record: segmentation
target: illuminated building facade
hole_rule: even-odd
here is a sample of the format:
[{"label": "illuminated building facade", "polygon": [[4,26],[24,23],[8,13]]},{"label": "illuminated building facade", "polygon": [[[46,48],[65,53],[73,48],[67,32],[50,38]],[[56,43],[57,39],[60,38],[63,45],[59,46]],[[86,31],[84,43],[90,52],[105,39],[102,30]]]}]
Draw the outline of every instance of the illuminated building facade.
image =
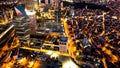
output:
[{"label": "illuminated building facade", "polygon": [[4,47],[5,43],[5,39],[7,42],[8,39],[14,36],[14,25],[12,25],[13,21],[12,23],[13,14],[13,10],[11,8],[5,7],[5,8],[9,10],[1,9],[1,7],[4,7],[0,5],[0,45],[2,46],[3,45]]},{"label": "illuminated building facade", "polygon": [[17,17],[16,18],[14,21],[15,29],[16,29],[16,33],[19,39],[21,44],[25,45],[29,45],[30,37],[30,33],[29,22],[30,22],[29,18],[21,16]]},{"label": "illuminated building facade", "polygon": [[[13,48],[12,48],[16,42],[16,40],[15,42],[14,40],[15,36],[16,36],[14,27],[12,19],[13,19],[13,11],[12,7],[14,7],[11,5],[15,4],[13,2],[9,2],[6,0],[6,3],[4,0],[0,0],[0,48],[1,52],[0,57],[0,63],[4,62],[5,58],[6,59],[10,52]],[[13,41],[14,41],[14,43],[12,43]]]}]

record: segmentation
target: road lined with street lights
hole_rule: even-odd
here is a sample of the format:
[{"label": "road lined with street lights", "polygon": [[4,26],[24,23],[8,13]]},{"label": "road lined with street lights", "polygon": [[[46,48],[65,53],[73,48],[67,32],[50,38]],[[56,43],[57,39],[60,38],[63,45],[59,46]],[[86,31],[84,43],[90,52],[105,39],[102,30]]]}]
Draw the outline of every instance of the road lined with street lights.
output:
[{"label": "road lined with street lights", "polygon": [[28,50],[32,50],[35,51],[48,53],[50,51],[53,53],[60,55],[69,56],[70,56],[70,55],[66,53],[62,53],[58,51],[47,50],[43,49],[32,48],[28,47],[20,47],[20,48]]}]

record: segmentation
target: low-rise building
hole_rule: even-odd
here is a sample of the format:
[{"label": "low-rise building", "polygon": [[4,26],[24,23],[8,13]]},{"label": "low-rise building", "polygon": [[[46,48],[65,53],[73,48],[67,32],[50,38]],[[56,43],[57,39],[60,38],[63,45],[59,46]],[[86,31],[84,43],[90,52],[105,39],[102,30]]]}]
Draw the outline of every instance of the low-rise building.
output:
[{"label": "low-rise building", "polygon": [[51,41],[56,41],[54,40],[56,39],[50,39],[53,40],[48,42],[49,43],[44,43],[42,47],[42,49],[50,50],[62,52],[60,53],[68,53],[68,52],[67,39],[68,41],[67,37],[61,36],[59,39],[59,40],[58,44],[54,44],[54,42]]}]

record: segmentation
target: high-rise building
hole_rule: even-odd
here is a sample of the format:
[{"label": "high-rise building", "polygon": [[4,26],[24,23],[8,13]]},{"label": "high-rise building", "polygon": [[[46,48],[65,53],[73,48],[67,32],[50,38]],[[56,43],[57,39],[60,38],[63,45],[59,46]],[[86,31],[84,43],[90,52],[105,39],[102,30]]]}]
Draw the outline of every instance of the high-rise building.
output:
[{"label": "high-rise building", "polygon": [[14,32],[14,25],[12,25],[13,21],[12,23],[13,11],[11,8],[4,7],[9,10],[4,10],[6,9],[2,8],[4,6],[0,5],[0,45],[3,46],[5,45],[5,40],[8,41],[6,40],[10,41],[7,39],[9,39],[15,35]]},{"label": "high-rise building", "polygon": [[25,5],[25,7],[26,9],[31,11],[34,10],[34,0],[21,0],[20,3]]},{"label": "high-rise building", "polygon": [[14,19],[15,30],[16,28],[16,33],[19,39],[21,44],[26,45],[26,46],[29,45],[30,39],[30,30],[29,23],[30,21],[28,17],[22,16],[18,16],[20,17],[16,17],[15,21]]},{"label": "high-rise building", "polygon": [[0,0],[0,48],[1,52],[0,57],[0,63],[5,62],[5,59],[10,57],[7,57],[11,54],[10,53],[12,50],[14,46],[14,43],[17,48],[17,44],[16,46],[17,42],[18,41],[14,41],[15,36],[16,36],[14,27],[12,19],[13,19],[13,12],[12,7],[14,6],[10,6],[14,4],[15,3],[8,4],[7,5],[8,1],[5,2],[5,0]]}]

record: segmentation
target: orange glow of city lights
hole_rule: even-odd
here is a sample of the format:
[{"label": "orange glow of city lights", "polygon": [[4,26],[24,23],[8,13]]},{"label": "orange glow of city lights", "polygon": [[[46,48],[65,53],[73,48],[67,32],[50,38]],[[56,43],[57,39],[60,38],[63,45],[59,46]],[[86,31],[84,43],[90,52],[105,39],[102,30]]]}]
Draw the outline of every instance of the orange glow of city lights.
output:
[{"label": "orange glow of city lights", "polygon": [[106,59],[104,58],[102,58],[102,61],[104,65],[104,68],[108,68],[106,63]]},{"label": "orange glow of city lights", "polygon": [[24,58],[23,58],[17,62],[21,64],[20,65],[24,66],[25,65],[26,65],[28,61],[27,60],[25,56]]},{"label": "orange glow of city lights", "polygon": [[39,68],[41,65],[39,61],[35,61],[35,62],[32,68]]},{"label": "orange glow of city lights", "polygon": [[8,50],[9,49],[7,45],[5,45],[2,49],[2,51]]},{"label": "orange glow of city lights", "polygon": [[[108,48],[104,47],[103,46],[102,51],[104,51],[105,54],[109,55],[110,59],[111,62],[114,63],[118,61],[119,59],[119,57],[113,54],[112,55],[112,51],[107,49]],[[105,46],[108,46],[108,44],[105,44]]]}]

